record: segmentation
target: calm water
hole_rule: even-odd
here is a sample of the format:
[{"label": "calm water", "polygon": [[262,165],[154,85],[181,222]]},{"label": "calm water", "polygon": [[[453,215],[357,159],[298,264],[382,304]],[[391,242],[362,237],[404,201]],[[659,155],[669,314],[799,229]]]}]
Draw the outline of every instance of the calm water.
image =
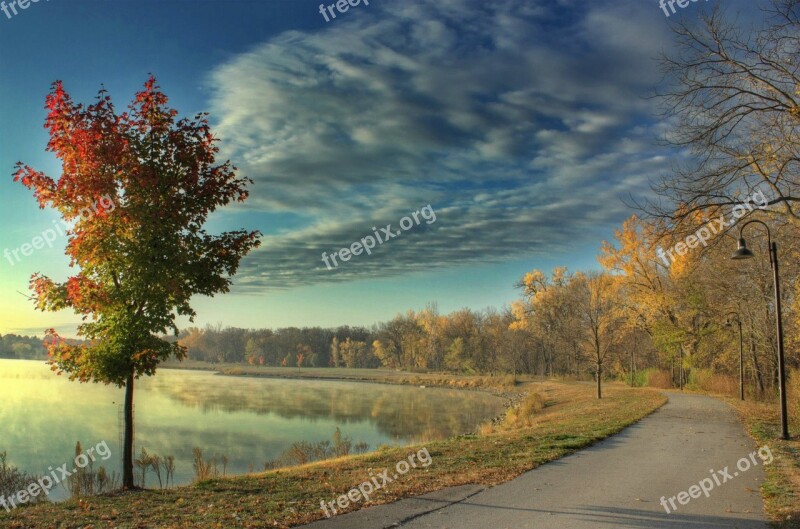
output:
[{"label": "calm water", "polygon": [[[380,444],[398,445],[443,438],[474,431],[480,423],[502,412],[503,400],[481,393],[441,389],[330,381],[283,380],[247,377],[226,377],[198,371],[162,370],[154,377],[137,381],[135,396],[136,454],[143,445],[151,453],[176,456],[176,484],[192,481],[192,447],[201,447],[206,455],[223,454],[229,456],[228,474],[240,474],[263,469],[263,462],[277,457],[294,442],[329,440],[337,426],[355,442],[366,441],[372,450]],[[71,462],[77,440],[86,448],[105,440],[114,455],[103,466],[119,473],[122,389],[95,384],[81,384],[53,374],[43,362],[0,360],[0,452],[7,450],[11,464],[33,473],[46,473],[47,467]],[[150,473],[148,483],[152,486],[156,478]]]}]

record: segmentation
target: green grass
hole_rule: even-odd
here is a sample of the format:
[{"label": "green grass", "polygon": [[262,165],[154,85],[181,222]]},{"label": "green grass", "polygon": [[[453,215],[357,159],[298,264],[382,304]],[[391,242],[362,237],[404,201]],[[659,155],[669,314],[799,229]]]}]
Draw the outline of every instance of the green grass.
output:
[{"label": "green grass", "polygon": [[534,385],[552,404],[540,412],[529,427],[485,435],[469,435],[410,447],[394,448],[364,455],[325,461],[256,475],[206,481],[197,485],[162,491],[153,490],[119,493],[74,501],[21,508],[9,514],[0,514],[0,526],[5,529],[72,528],[168,529],[247,528],[283,528],[310,522],[324,516],[320,509],[320,500],[330,501],[368,479],[371,471],[389,468],[425,446],[434,461],[426,468],[414,469],[376,494],[369,502],[360,502],[353,508],[361,508],[438,490],[445,487],[468,484],[494,485],[511,479],[526,471],[608,437],[652,412],[666,402],[665,396],[651,390],[627,389],[617,384],[609,386],[606,397],[600,401],[594,399],[592,385],[547,382]]}]

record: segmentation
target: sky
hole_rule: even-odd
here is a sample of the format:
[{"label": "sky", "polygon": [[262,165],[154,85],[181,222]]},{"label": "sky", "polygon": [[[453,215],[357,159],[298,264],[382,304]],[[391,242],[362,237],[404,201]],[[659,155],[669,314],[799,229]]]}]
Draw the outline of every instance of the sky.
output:
[{"label": "sky", "polygon": [[[40,334],[51,326],[69,337],[79,319],[68,311],[41,314],[26,297],[29,276],[36,271],[62,281],[70,274],[62,237],[28,255],[12,254],[56,223],[57,213],[39,209],[29,190],[11,180],[15,162],[22,161],[57,178],[60,167],[46,147],[44,99],[52,83],[60,79],[74,100],[90,103],[102,85],[122,109],[152,73],[182,117],[207,111],[224,158],[254,180],[248,202],[216,212],[208,224],[212,233],[241,228],[263,232],[262,246],[243,260],[230,294],[192,300],[198,316],[194,324],[246,327],[369,325],[434,302],[443,313],[463,308],[501,308],[520,296],[514,285],[526,271],[564,266],[574,271],[595,268],[599,246],[633,212],[625,202],[649,194],[649,182],[668,171],[682,154],[659,143],[668,127],[651,96],[662,81],[657,58],[673,44],[670,26],[680,19],[695,19],[716,1],[691,3],[668,17],[655,0],[370,0],[340,12],[316,0],[43,0],[0,14],[0,256],[0,333]],[[344,261],[338,251],[388,227],[394,237]],[[729,10],[753,9],[750,0],[725,0]]]}]

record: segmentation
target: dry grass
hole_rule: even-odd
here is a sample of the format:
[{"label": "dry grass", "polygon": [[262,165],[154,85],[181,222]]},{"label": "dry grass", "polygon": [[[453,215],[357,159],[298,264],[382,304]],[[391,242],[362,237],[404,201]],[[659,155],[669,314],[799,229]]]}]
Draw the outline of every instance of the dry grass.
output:
[{"label": "dry grass", "polygon": [[489,376],[472,376],[423,374],[417,375],[398,377],[393,377],[386,379],[376,379],[379,381],[383,381],[391,383],[407,385],[420,385],[455,388],[460,389],[469,389],[490,388],[507,390],[515,388],[517,384],[517,378],[511,375]]},{"label": "dry grass", "polygon": [[715,373],[710,370],[704,369],[694,369],[691,373],[690,380],[688,385],[689,389],[698,390],[708,393],[718,395],[734,396],[738,394],[739,390],[739,382],[738,378],[723,374]]},{"label": "dry grass", "polygon": [[[369,454],[327,461],[256,475],[206,481],[196,485],[161,491],[151,490],[94,497],[83,500],[18,509],[10,514],[0,513],[0,526],[6,529],[79,528],[158,529],[241,528],[245,529],[286,528],[323,518],[319,501],[335,499],[368,478],[369,472],[389,468],[412,452],[421,449],[423,445],[383,450]],[[646,416],[664,403],[667,398],[655,391],[610,385],[603,400],[594,399],[592,385],[548,382],[532,387],[546,399],[548,406],[532,416],[529,427],[494,433],[486,436],[470,435],[425,444],[433,461],[429,467],[415,470],[383,489],[368,502],[362,502],[349,509],[390,502],[448,487],[473,483],[493,485],[507,481],[541,464],[558,458],[601,440]]]},{"label": "dry grass", "polygon": [[511,409],[507,413],[503,423],[504,429],[509,429],[529,427],[533,425],[535,417],[546,407],[546,399],[542,394],[536,391],[530,391],[523,401],[518,406]]},{"label": "dry grass", "polygon": [[668,389],[672,388],[672,379],[670,371],[660,370],[653,370],[648,373],[647,386],[653,388]]},{"label": "dry grass", "polygon": [[390,384],[444,387],[460,389],[477,389],[512,390],[521,382],[530,381],[533,377],[508,375],[506,374],[493,376],[483,375],[461,375],[445,373],[424,373],[387,369],[333,368],[291,368],[264,366],[253,366],[241,364],[214,364],[196,361],[165,363],[166,368],[177,369],[189,369],[215,371],[227,376],[256,376],[269,378],[335,380],[373,382]]},{"label": "dry grass", "polygon": [[790,432],[793,436],[791,440],[785,441],[780,439],[779,405],[776,399],[758,402],[751,400],[742,402],[737,399],[729,399],[730,403],[738,410],[750,434],[760,446],[768,445],[774,456],[772,465],[765,466],[766,480],[762,486],[762,494],[764,498],[766,511],[773,522],[774,527],[782,529],[800,529],[800,371],[795,370],[790,376],[787,386],[787,398],[790,405]]}]

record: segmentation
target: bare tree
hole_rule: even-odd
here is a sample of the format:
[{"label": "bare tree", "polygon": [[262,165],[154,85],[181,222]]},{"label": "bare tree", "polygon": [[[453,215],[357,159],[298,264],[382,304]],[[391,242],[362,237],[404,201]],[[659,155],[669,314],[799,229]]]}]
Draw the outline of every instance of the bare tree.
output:
[{"label": "bare tree", "polygon": [[595,362],[597,382],[597,398],[602,399],[602,380],[604,363],[608,355],[618,344],[624,323],[624,317],[617,295],[617,286],[615,282],[615,278],[609,275],[592,271],[586,274],[580,273],[575,275],[571,282],[572,289],[576,299],[575,305],[582,323],[581,329],[588,356]]},{"label": "bare tree", "polygon": [[771,7],[764,9],[764,25],[750,32],[720,7],[701,17],[699,23],[684,21],[673,26],[677,41],[672,52],[661,60],[670,85],[659,96],[666,118],[676,125],[666,139],[668,144],[688,152],[690,161],[675,167],[675,172],[655,183],[654,188],[663,200],[647,202],[641,207],[649,213],[670,223],[676,231],[693,231],[708,218],[715,218],[732,206],[746,202],[760,189],[765,195],[770,205],[779,204],[765,212],[800,227],[800,215],[796,202],[800,201],[800,76],[798,59],[800,50],[800,0],[771,0]]}]

